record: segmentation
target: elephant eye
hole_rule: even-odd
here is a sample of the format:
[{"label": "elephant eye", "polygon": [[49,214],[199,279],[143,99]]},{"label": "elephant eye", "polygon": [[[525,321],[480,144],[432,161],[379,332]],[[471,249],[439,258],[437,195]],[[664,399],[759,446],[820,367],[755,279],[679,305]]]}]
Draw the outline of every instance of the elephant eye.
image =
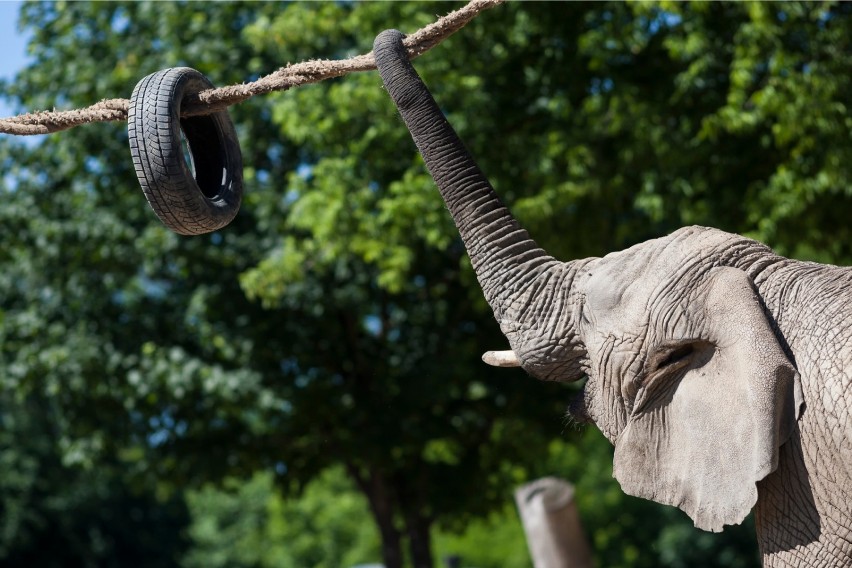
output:
[{"label": "elephant eye", "polygon": [[681,368],[694,359],[698,354],[707,355],[711,354],[714,346],[705,340],[695,339],[660,346],[646,365],[646,373],[655,373],[659,371],[663,372],[676,370]]},{"label": "elephant eye", "polygon": [[[699,367],[707,363],[713,355],[716,349],[715,344],[702,339],[685,339],[665,343],[657,346],[653,353],[645,362],[643,371],[635,382],[632,392],[635,397],[634,403],[630,408],[630,412],[639,412],[650,402],[664,398],[664,393],[677,387],[679,380],[690,366]],[[630,400],[630,392],[625,398]]]},{"label": "elephant eye", "polygon": [[694,344],[690,344],[682,345],[669,352],[662,361],[657,364],[655,368],[659,369],[672,365],[685,359],[691,355],[695,350]]}]

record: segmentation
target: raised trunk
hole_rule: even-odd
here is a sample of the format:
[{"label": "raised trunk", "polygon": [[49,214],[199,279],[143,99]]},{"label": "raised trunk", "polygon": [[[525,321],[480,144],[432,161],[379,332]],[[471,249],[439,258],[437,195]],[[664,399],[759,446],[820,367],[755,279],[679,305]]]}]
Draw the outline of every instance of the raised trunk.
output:
[{"label": "raised trunk", "polygon": [[375,39],[374,49],[377,65],[388,92],[398,108],[455,222],[472,262],[477,278],[503,332],[507,336],[519,364],[532,374],[544,380],[573,380],[582,375],[579,363],[586,353],[576,337],[574,281],[584,262],[562,263],[550,256],[535,243],[503,204],[440,110],[430,93],[411,65],[402,41],[405,35],[395,30],[386,30]]},{"label": "raised trunk", "polygon": [[402,42],[404,35],[396,30],[386,30],[376,38],[374,49],[377,65],[387,90],[398,108],[458,228],[486,297],[499,321],[503,318],[516,319],[514,296],[518,291],[513,284],[522,281],[528,285],[538,275],[559,263],[540,248],[510,214],[441,112],[428,90],[411,65]]}]

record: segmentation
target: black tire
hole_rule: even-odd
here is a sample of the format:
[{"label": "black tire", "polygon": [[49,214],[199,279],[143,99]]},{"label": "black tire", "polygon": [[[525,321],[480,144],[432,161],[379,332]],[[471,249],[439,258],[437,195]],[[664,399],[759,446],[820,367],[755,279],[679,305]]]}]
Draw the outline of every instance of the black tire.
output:
[{"label": "black tire", "polygon": [[[128,132],[131,154],[138,179],[147,200],[157,216],[168,228],[179,234],[194,235],[212,232],[227,225],[238,212],[242,195],[242,160],[238,139],[232,122],[226,110],[203,116],[180,118],[181,103],[187,95],[214,87],[209,80],[193,68],[180,67],[162,70],[147,76],[137,84],[131,97],[128,115]],[[186,151],[190,164],[184,157]]]}]

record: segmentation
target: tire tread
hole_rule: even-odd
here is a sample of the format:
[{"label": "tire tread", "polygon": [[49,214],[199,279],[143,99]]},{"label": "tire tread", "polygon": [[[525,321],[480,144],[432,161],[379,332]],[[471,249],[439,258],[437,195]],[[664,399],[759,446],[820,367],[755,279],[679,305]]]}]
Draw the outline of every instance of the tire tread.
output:
[{"label": "tire tread", "polygon": [[[170,229],[180,234],[192,235],[212,232],[228,224],[238,212],[242,191],[241,158],[235,132],[226,110],[212,115],[220,139],[213,143],[223,144],[222,139],[232,141],[236,150],[226,151],[226,166],[231,176],[228,188],[233,194],[217,200],[206,197],[201,191],[184,162],[180,136],[180,124],[176,125],[180,102],[178,98],[188,94],[187,81],[213,86],[201,74],[192,69],[183,67],[161,70],[143,78],[134,89],[128,114],[128,136],[131,156],[139,183],[148,202],[160,220]],[[203,151],[221,151],[221,148],[209,148],[210,141],[204,141]]]}]

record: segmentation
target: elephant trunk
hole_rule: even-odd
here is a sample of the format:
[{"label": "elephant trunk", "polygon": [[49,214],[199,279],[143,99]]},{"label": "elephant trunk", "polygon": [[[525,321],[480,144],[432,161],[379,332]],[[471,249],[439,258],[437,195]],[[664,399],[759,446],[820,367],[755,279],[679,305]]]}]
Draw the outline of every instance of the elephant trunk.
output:
[{"label": "elephant trunk", "polygon": [[[542,378],[538,362],[541,357],[551,361],[561,346],[575,352],[574,360],[580,355],[574,333],[566,332],[565,326],[571,326],[571,285],[578,268],[576,264],[558,262],[536,244],[503,204],[441,111],[427,88],[410,63],[403,42],[404,34],[395,30],[387,30],[378,35],[374,44],[376,63],[387,91],[396,105],[440,192],[460,233],[485,296],[509,341],[519,362],[525,369]],[[550,341],[536,335],[553,337]],[[557,340],[556,333],[565,334]],[[553,340],[563,345],[553,345]]]}]

